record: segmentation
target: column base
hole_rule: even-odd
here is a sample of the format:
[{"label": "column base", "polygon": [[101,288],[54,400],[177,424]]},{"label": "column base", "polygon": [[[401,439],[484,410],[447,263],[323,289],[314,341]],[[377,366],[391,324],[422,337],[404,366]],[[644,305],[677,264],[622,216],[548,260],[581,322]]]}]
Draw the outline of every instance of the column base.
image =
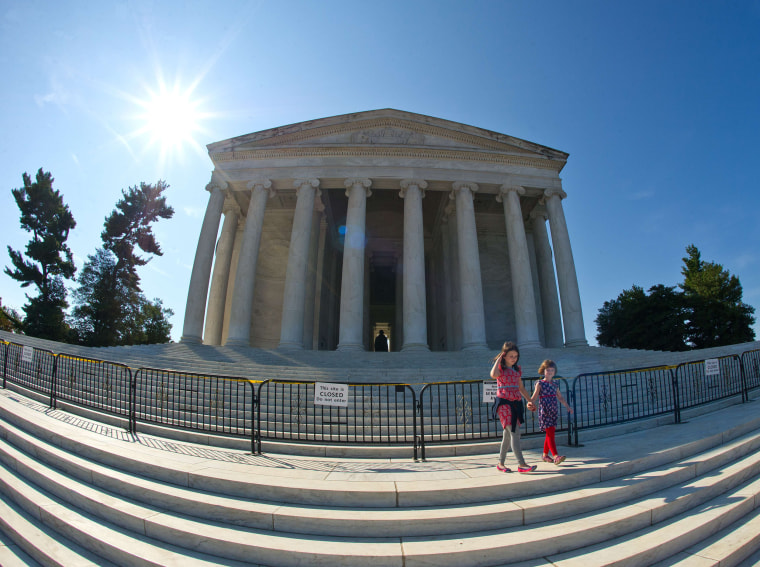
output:
[{"label": "column base", "polygon": [[526,348],[524,349],[533,348],[542,348],[542,344],[538,341],[528,341],[530,342],[518,343],[520,348]]},{"label": "column base", "polygon": [[224,346],[241,347],[249,347],[250,343],[249,339],[244,339],[228,338]]},{"label": "column base", "polygon": [[573,340],[570,340],[565,343],[565,347],[571,348],[572,347],[583,347],[588,346],[588,343],[586,339],[577,339]]},{"label": "column base", "polygon": [[201,337],[193,335],[183,335],[180,339],[179,343],[192,344],[202,344],[203,342]]},{"label": "column base", "polygon": [[406,344],[402,346],[401,352],[407,352],[411,351],[414,352],[418,352],[422,351],[429,352],[430,350],[428,345],[424,343],[409,343],[411,344]]},{"label": "column base", "polygon": [[300,343],[288,342],[281,342],[276,349],[281,350],[304,350],[304,346]]},{"label": "column base", "polygon": [[460,350],[464,351],[483,350],[488,350],[487,344],[483,343],[470,343],[462,346]]},{"label": "column base", "polygon": [[345,352],[363,352],[365,349],[363,345],[358,343],[352,344],[339,344],[336,351]]}]

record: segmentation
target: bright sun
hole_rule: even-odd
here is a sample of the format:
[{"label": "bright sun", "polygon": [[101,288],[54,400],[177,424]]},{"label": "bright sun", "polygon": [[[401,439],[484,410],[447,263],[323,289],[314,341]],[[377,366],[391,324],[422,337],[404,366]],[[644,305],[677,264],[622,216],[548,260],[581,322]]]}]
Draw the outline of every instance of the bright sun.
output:
[{"label": "bright sun", "polygon": [[204,115],[200,109],[200,100],[192,98],[194,90],[190,89],[184,90],[178,87],[169,88],[162,83],[157,91],[148,90],[148,95],[145,99],[137,101],[142,110],[138,116],[141,126],[138,133],[149,136],[149,147],[158,147],[162,161],[166,161],[174,157],[181,158],[186,146],[190,146],[194,150],[202,155],[202,148],[195,139],[196,134],[202,130],[201,125]]}]

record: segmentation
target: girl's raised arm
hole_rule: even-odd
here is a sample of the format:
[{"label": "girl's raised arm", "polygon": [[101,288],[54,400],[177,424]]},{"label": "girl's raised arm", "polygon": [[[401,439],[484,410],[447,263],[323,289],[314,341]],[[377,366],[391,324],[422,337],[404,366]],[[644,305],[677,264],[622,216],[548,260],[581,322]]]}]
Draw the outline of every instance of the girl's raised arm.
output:
[{"label": "girl's raised arm", "polygon": [[494,363],[490,373],[491,378],[496,379],[497,379],[499,375],[498,368],[501,361],[502,355],[499,355]]}]

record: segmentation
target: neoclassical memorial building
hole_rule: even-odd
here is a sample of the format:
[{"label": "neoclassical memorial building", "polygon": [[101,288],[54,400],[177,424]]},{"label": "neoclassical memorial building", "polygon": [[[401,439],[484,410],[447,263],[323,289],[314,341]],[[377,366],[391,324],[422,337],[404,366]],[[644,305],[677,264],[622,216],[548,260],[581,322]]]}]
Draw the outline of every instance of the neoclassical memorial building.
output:
[{"label": "neoclassical memorial building", "polygon": [[289,349],[372,350],[375,337],[382,328],[393,351],[425,350],[446,351],[499,348],[504,340],[514,340],[522,347],[586,346],[577,277],[562,201],[566,196],[559,176],[569,154],[496,132],[414,113],[385,109],[318,119],[245,135],[207,145],[214,169],[207,187],[209,198],[191,274],[182,342]]}]

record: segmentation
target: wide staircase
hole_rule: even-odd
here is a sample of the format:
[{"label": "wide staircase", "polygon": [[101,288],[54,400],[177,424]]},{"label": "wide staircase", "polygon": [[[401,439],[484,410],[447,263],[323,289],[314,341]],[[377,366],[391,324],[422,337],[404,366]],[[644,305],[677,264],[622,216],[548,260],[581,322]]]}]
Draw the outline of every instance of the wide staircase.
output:
[{"label": "wide staircase", "polygon": [[[561,447],[568,459],[560,466],[541,462],[534,474],[501,473],[496,470],[496,444],[485,454],[429,459],[425,462],[387,458],[347,459],[248,453],[135,433],[48,407],[15,391],[0,389],[0,565],[95,565],[440,566],[499,565],[539,566],[656,565],[660,566],[753,565],[760,560],[760,401],[703,408],[684,416],[684,422],[591,440],[578,447]],[[540,451],[526,450],[528,462],[539,463]]]}]

